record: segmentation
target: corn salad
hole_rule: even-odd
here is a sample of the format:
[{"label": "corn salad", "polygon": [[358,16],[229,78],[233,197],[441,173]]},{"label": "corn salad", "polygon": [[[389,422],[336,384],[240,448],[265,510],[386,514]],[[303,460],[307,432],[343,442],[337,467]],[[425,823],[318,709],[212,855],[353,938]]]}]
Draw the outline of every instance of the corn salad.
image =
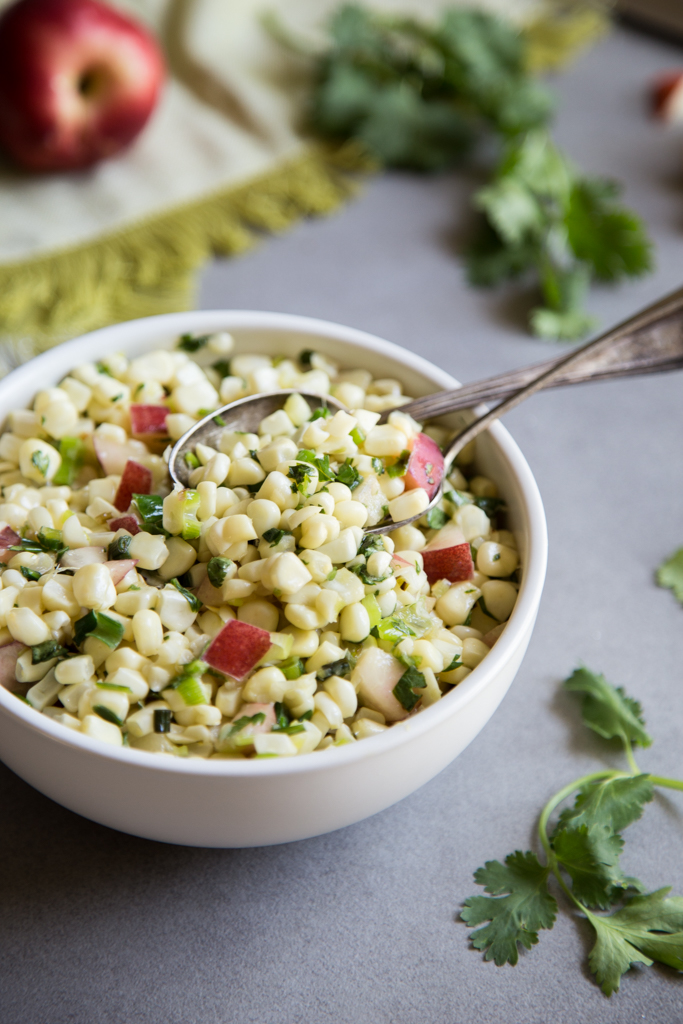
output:
[{"label": "corn salad", "polygon": [[[423,428],[400,409],[409,399],[394,379],[375,379],[363,369],[343,370],[318,352],[304,351],[297,360],[234,352],[230,334],[183,336],[174,350],[155,351],[130,360],[120,353],[77,366],[56,386],[38,392],[31,409],[11,412],[0,443],[0,681],[20,699],[55,722],[105,743],[168,755],[228,758],[291,756],[368,739],[438,701],[475,669],[502,631],[516,601],[520,569],[514,534],[497,526],[505,509],[494,482],[476,472],[473,449],[465,449],[445,483],[443,500],[422,519],[382,536],[363,533],[386,516],[398,521],[425,510],[439,482],[438,447],[447,439],[442,427]],[[171,445],[203,416],[236,399],[281,388],[334,396],[347,411],[313,410],[301,394],[293,394],[251,434],[224,430],[216,449],[200,444],[186,456],[192,474],[188,489],[172,489],[166,463]]]}]

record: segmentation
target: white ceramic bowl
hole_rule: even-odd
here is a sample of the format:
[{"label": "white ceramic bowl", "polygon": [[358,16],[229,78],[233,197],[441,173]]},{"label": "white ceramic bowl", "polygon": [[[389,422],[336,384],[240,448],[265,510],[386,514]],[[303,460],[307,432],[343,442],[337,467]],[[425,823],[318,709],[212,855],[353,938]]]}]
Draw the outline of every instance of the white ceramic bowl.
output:
[{"label": "white ceramic bowl", "polygon": [[[483,663],[441,701],[377,737],[297,758],[242,761],[173,758],[99,743],[62,727],[30,708],[0,687],[0,756],[13,771],[43,793],[72,810],[107,826],[154,840],[203,847],[245,847],[282,843],[322,834],[363,819],[399,801],[435,776],[474,739],[498,706],[516,674],[528,644],[539,605],[546,568],[547,536],[541,497],[527,462],[506,430],[497,423],[477,442],[480,469],[495,479],[508,503],[511,525],[519,539],[525,569],[518,600],[507,628]],[[371,335],[331,323],[297,316],[241,311],[205,311],[154,317],[102,329],[50,350],[0,381],[0,422],[13,409],[28,406],[37,390],[57,383],[74,365],[119,350],[132,356],[158,347],[172,346],[180,333],[232,332],[239,351],[296,354],[303,348],[316,348],[348,367],[365,367],[376,376],[402,379],[406,393],[417,396],[458,384],[452,377],[418,356]]]}]

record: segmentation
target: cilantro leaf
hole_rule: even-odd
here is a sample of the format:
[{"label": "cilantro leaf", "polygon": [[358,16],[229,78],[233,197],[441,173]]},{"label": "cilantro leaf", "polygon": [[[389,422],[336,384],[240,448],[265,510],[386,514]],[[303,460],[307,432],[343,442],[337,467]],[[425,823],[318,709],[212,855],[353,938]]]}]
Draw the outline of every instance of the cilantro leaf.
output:
[{"label": "cilantro leaf", "polygon": [[319,479],[325,481],[331,481],[335,479],[335,475],[330,468],[330,464],[329,455],[326,454],[321,457],[316,455],[314,451],[304,449],[297,452],[296,460],[307,462],[317,467]]},{"label": "cilantro leaf", "polygon": [[270,545],[272,547],[278,545],[283,538],[288,535],[291,535],[292,531],[274,527],[265,531],[262,535],[262,539],[266,540]]},{"label": "cilantro leaf", "polygon": [[533,852],[516,851],[506,857],[504,865],[497,861],[489,861],[474,873],[475,881],[494,897],[474,896],[467,899],[461,917],[468,926],[477,926],[487,921],[491,922],[470,935],[474,948],[485,951],[485,960],[494,960],[499,967],[507,962],[513,965],[518,962],[518,948],[520,944],[527,949],[538,942],[538,930],[552,928],[557,914],[557,903],[547,889],[548,868],[541,865]]},{"label": "cilantro leaf", "polygon": [[606,909],[619,899],[625,890],[634,885],[634,880],[625,878],[619,867],[619,859],[624,843],[622,837],[611,832],[609,828],[600,824],[588,826],[584,824],[577,827],[561,829],[553,838],[553,847],[560,862],[572,879],[572,891],[578,900],[589,906]]},{"label": "cilantro leaf", "polygon": [[413,690],[425,688],[427,684],[423,674],[413,665],[409,665],[392,690],[393,694],[406,711],[411,712],[421,698],[421,694],[415,694]]},{"label": "cilantro leaf", "polygon": [[588,912],[587,916],[596,933],[596,942],[589,955],[590,968],[607,997],[619,989],[621,977],[635,962],[650,966],[654,960],[683,971],[683,897],[665,898],[670,888],[666,887],[651,893],[635,895],[627,900],[623,908],[608,916],[601,916]]},{"label": "cilantro leaf", "polygon": [[351,460],[347,460],[339,468],[336,475],[336,481],[344,484],[349,487],[352,491],[361,483],[362,477],[357,468],[353,466]]},{"label": "cilantro leaf", "polygon": [[188,333],[181,336],[177,346],[178,349],[189,353],[195,353],[205,346],[209,340],[210,335],[200,336],[194,336]]},{"label": "cilantro leaf", "polygon": [[657,581],[660,586],[671,589],[679,602],[683,604],[683,548],[679,548],[674,554],[661,565],[657,571]]},{"label": "cilantro leaf", "polygon": [[207,565],[207,575],[211,585],[217,588],[221,587],[229,570],[233,563],[230,559],[218,556],[214,556],[209,561]]},{"label": "cilantro leaf", "polygon": [[618,738],[647,747],[651,745],[652,739],[645,730],[641,706],[637,701],[627,696],[622,688],[614,688],[602,675],[598,675],[583,667],[576,670],[564,683],[564,687],[571,692],[583,693],[582,714],[584,724],[605,738]]},{"label": "cilantro leaf", "polygon": [[428,512],[426,517],[428,526],[433,529],[439,529],[443,527],[449,519],[447,515],[442,509],[435,507]]},{"label": "cilantro leaf", "polygon": [[133,494],[133,500],[137,510],[142,520],[142,525],[145,532],[152,534],[159,534],[169,536],[163,526],[163,498],[155,494]]},{"label": "cilantro leaf", "polygon": [[558,820],[554,835],[562,828],[581,826],[605,825],[614,833],[618,833],[642,816],[644,804],[653,799],[653,787],[648,774],[605,779],[587,784],[580,790],[575,800],[574,806],[563,811]]},{"label": "cilantro leaf", "polygon": [[652,246],[640,221],[629,211],[617,205],[615,201],[621,188],[616,182],[601,179],[583,179],[575,184],[571,192],[565,218],[569,245],[578,259],[590,265],[596,277],[601,280],[614,282],[626,276],[638,276],[652,268]]}]

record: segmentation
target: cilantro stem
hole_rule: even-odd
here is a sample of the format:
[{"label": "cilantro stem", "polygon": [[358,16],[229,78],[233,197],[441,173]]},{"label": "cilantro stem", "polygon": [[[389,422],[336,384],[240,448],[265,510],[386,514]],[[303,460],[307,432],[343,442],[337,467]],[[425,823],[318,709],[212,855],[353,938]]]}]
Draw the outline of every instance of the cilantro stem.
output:
[{"label": "cilantro stem", "polygon": [[650,774],[649,777],[653,785],[679,790],[683,790],[683,780],[669,778],[667,777],[663,777]]},{"label": "cilantro stem", "polygon": [[632,744],[628,736],[624,734],[621,737],[624,747],[626,756],[633,774],[640,774],[640,770],[635,760],[633,752]]},{"label": "cilantro stem", "polygon": [[555,862],[555,855],[551,847],[547,831],[548,820],[556,807],[576,790],[591,782],[606,778],[628,776],[628,773],[612,769],[608,769],[586,775],[568,784],[552,796],[542,810],[538,827],[539,837],[550,866]]}]

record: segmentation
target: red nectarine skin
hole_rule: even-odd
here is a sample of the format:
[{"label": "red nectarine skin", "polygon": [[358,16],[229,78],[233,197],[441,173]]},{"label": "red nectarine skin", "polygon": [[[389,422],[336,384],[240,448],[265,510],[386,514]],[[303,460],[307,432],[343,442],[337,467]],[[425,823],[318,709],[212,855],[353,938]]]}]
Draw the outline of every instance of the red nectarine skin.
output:
[{"label": "red nectarine skin", "polygon": [[653,111],[656,116],[665,121],[679,121],[683,115],[683,102],[681,98],[681,92],[683,88],[683,71],[679,70],[664,72],[657,77],[652,84],[652,101]]},{"label": "red nectarine skin", "polygon": [[126,464],[114,500],[115,507],[122,512],[127,512],[134,494],[150,494],[153,480],[151,471],[146,467],[129,458]]},{"label": "red nectarine skin", "polygon": [[271,647],[270,632],[236,619],[228,622],[214,638],[203,656],[204,661],[220,672],[241,682]]},{"label": "red nectarine skin", "polygon": [[440,579],[445,579],[453,583],[471,579],[474,572],[474,567],[470,546],[456,523],[449,523],[438,532],[422,551],[424,570],[431,586]]},{"label": "red nectarine skin", "polygon": [[145,28],[97,0],[19,0],[0,16],[0,142],[17,162],[30,170],[63,170],[87,167],[127,146],[145,125],[155,105],[163,79],[163,61],[158,44]]},{"label": "red nectarine skin", "polygon": [[427,435],[420,433],[415,437],[408,463],[405,478],[405,486],[406,490],[414,489],[420,487],[427,491],[430,499],[434,496],[440,484],[443,474],[444,462],[442,453],[435,441]]}]

